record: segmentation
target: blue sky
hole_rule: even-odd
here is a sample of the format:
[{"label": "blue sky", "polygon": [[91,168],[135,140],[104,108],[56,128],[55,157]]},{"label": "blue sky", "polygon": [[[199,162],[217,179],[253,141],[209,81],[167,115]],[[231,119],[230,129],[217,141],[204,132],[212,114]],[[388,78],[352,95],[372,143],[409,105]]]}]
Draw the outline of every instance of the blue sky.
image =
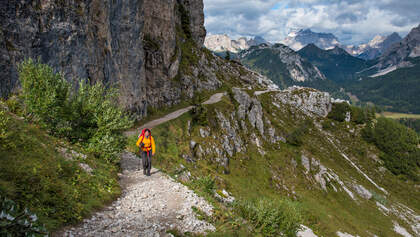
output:
[{"label": "blue sky", "polygon": [[367,42],[376,35],[386,35],[396,31],[403,37],[414,27],[420,24],[420,0],[285,0],[281,1],[277,0],[204,0],[205,24],[208,33],[213,34],[225,33],[232,37],[260,35],[272,42],[280,42],[291,31],[300,29],[309,28],[316,32],[326,32],[335,34],[343,44],[357,44]]}]

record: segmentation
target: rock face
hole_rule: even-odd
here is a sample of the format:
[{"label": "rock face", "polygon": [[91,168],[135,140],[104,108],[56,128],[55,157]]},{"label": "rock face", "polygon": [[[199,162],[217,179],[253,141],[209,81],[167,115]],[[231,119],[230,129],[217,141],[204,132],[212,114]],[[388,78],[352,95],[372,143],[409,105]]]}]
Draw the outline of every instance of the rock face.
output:
[{"label": "rock face", "polygon": [[367,43],[358,45],[358,46],[351,45],[347,46],[343,46],[348,53],[363,59],[368,60],[374,59],[378,57],[383,53],[392,45],[401,41],[402,39],[399,35],[399,34],[395,32],[387,36],[383,36],[379,35],[375,36],[372,40]]},{"label": "rock face", "polygon": [[394,67],[404,67],[411,66],[411,63],[407,62],[407,58],[410,57],[419,56],[420,40],[420,25],[411,30],[409,34],[398,44],[394,44],[379,58],[379,62],[375,67],[379,70],[387,69]]},{"label": "rock face", "polygon": [[331,98],[328,92],[321,92],[317,90],[310,88],[305,88],[296,86],[292,86],[285,90],[280,91],[274,95],[276,101],[277,99],[280,103],[292,105],[294,107],[302,111],[306,114],[312,116],[313,114],[324,117],[328,115],[331,110]]},{"label": "rock face", "polygon": [[[17,65],[25,58],[40,58],[41,62],[48,64],[58,71],[62,71],[66,79],[85,78],[93,82],[98,81],[118,85],[122,94],[120,98],[121,102],[129,110],[141,116],[147,114],[147,105],[156,106],[170,105],[179,102],[183,90],[194,91],[198,89],[191,80],[180,75],[180,83],[171,79],[178,75],[182,53],[178,41],[189,40],[180,38],[177,29],[182,28],[190,32],[189,36],[198,49],[203,45],[205,34],[203,8],[203,0],[173,0],[101,1],[97,0],[85,1],[32,1],[26,0],[22,1],[12,0],[0,2],[0,97],[6,97],[18,87],[17,76]],[[210,83],[214,87],[218,87],[218,83]]]}]

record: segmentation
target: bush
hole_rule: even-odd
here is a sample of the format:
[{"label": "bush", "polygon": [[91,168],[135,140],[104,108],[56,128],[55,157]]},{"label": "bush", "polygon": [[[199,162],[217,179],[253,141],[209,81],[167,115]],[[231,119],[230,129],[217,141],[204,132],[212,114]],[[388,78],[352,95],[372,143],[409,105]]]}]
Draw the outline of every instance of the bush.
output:
[{"label": "bush", "polygon": [[332,129],[334,127],[331,121],[327,120],[324,120],[321,125],[322,125],[322,129],[327,130]]},{"label": "bush", "polygon": [[114,88],[107,89],[104,85],[99,82],[92,86],[80,80],[78,91],[72,94],[69,92],[76,91],[59,73],[54,73],[51,67],[29,59],[19,65],[19,78],[21,82],[26,114],[31,118],[35,118],[41,125],[49,130],[51,134],[59,137],[63,137],[74,143],[79,142],[91,152],[98,156],[102,157],[109,161],[115,161],[118,153],[122,151],[127,143],[121,132],[130,127],[133,123],[118,104],[118,91]]},{"label": "bush", "polygon": [[261,199],[255,202],[245,201],[238,201],[234,203],[235,210],[240,216],[249,221],[255,231],[262,234],[264,236],[295,236],[300,227],[300,223],[302,222],[302,216],[297,203],[284,199],[279,201],[266,199]]},{"label": "bush", "polygon": [[46,236],[47,234],[45,227],[40,224],[37,215],[32,213],[27,209],[21,210],[17,204],[13,201],[6,198],[1,198],[0,203],[1,208],[0,219],[0,236]]},{"label": "bush", "polygon": [[348,114],[351,110],[350,106],[348,103],[344,102],[342,103],[333,103],[332,108],[327,117],[334,120],[341,122],[344,122],[346,118],[347,112]]},{"label": "bush", "polygon": [[10,118],[6,115],[6,111],[2,108],[0,106],[0,141],[2,141],[2,139],[6,139],[8,135],[8,125]]},{"label": "bush", "polygon": [[370,107],[366,107],[362,108],[354,106],[351,106],[351,121],[357,124],[363,124],[367,123],[371,121],[375,118],[375,109]]},{"label": "bush", "polygon": [[125,115],[123,110],[117,104],[119,94],[115,88],[106,89],[100,82],[92,86],[80,82],[78,93],[72,98],[71,109],[72,113],[71,126],[72,128],[71,137],[74,143],[78,139],[87,145],[89,151],[110,161],[114,161],[119,153],[126,147],[126,139],[121,132],[132,126],[132,121]]},{"label": "bush", "polygon": [[312,122],[309,120],[305,120],[301,125],[286,136],[286,140],[289,144],[297,146],[301,146],[303,143],[304,136],[308,133],[310,127],[312,127]]},{"label": "bush", "polygon": [[210,175],[202,177],[201,177],[193,181],[192,184],[193,189],[199,190],[207,194],[208,194],[212,195],[214,190],[215,185],[215,181],[214,178],[210,177],[212,176]]},{"label": "bush", "polygon": [[411,179],[416,180],[418,179],[418,175],[416,171],[418,170],[420,157],[420,152],[417,146],[419,142],[419,139],[417,135],[413,130],[406,127],[391,119],[382,117],[378,119],[376,124],[368,124],[362,131],[362,137],[367,141],[375,144],[384,154],[380,156],[385,162],[385,166],[392,172],[397,175],[404,175]]},{"label": "bush", "polygon": [[70,89],[69,83],[64,79],[62,75],[58,73],[54,73],[52,68],[47,65],[43,64],[38,61],[34,61],[30,59],[21,63],[18,67],[20,84],[21,82],[25,108],[25,114],[34,119],[43,127],[50,129],[52,134],[63,134],[66,130],[70,129],[66,122],[66,112],[65,110],[67,107]]},{"label": "bush", "polygon": [[420,135],[420,119],[408,118],[402,118],[398,120],[398,122],[414,130]]},{"label": "bush", "polygon": [[192,123],[195,125],[203,126],[207,126],[208,125],[207,112],[207,108],[203,105],[200,103],[198,104],[196,104],[191,111],[192,119]]}]

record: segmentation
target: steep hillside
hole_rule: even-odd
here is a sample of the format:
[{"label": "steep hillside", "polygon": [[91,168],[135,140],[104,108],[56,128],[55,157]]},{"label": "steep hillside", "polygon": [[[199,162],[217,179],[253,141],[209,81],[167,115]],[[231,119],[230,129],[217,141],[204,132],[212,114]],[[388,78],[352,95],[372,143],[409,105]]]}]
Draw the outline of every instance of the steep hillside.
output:
[{"label": "steep hillside", "polygon": [[340,84],[357,79],[356,73],[366,68],[367,63],[363,60],[352,56],[342,49],[338,47],[328,50],[323,50],[314,45],[315,44],[310,44],[298,51],[299,55],[306,59],[318,68],[328,79]]},{"label": "steep hillside", "polygon": [[[302,219],[290,216],[288,221],[299,221],[308,226],[319,236],[342,236],[346,233],[356,236],[401,236],[397,233],[412,233],[405,236],[416,236],[420,234],[419,224],[419,194],[418,183],[400,180],[383,166],[383,162],[379,158],[380,152],[362,139],[360,133],[362,126],[349,122],[332,121],[324,117],[331,110],[330,95],[312,89],[304,88],[291,88],[285,91],[263,92],[234,88],[218,104],[204,106],[205,113],[197,116],[193,113],[184,115],[173,121],[160,125],[152,130],[161,149],[155,159],[158,166],[185,184],[190,185],[215,203],[217,216],[213,216],[216,230],[224,235],[235,232],[246,233],[252,236],[259,233],[268,236],[278,236],[278,231],[285,231],[289,228],[285,226],[272,230],[275,219],[274,209],[271,218],[259,219],[258,215],[264,213],[265,208],[275,207],[263,200],[276,200],[281,203],[293,201],[293,215],[301,215]],[[233,214],[225,215],[226,209]],[[236,200],[236,205],[231,205],[232,200]]]}]

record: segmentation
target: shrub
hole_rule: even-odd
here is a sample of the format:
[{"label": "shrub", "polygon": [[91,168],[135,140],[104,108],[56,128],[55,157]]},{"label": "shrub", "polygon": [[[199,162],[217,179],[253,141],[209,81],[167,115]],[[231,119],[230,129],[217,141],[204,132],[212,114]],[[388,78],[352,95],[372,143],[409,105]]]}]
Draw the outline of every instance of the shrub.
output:
[{"label": "shrub", "polygon": [[306,120],[294,130],[286,136],[286,140],[289,144],[293,145],[298,146],[302,145],[303,143],[304,136],[308,133],[310,127],[312,127],[312,123],[310,120]]},{"label": "shrub", "polygon": [[297,203],[286,199],[278,200],[261,199],[255,202],[247,201],[238,201],[234,203],[235,210],[240,216],[249,221],[255,231],[260,233],[264,236],[296,236],[296,232],[299,230],[302,217],[300,210]]},{"label": "shrub", "polygon": [[2,108],[0,106],[0,142],[2,139],[6,139],[8,135],[8,123],[10,119],[6,114],[6,111]]},{"label": "shrub", "polygon": [[208,194],[212,195],[214,190],[215,185],[215,181],[214,178],[211,177],[211,175],[207,175],[194,180],[192,183],[193,190],[194,189],[199,190],[207,194]]},{"label": "shrub", "polygon": [[0,219],[0,236],[45,236],[47,233],[45,227],[40,224],[37,215],[32,213],[27,209],[22,210],[15,202],[6,198],[1,198],[0,203],[1,208]]},{"label": "shrub", "polygon": [[375,109],[370,107],[366,107],[362,108],[354,106],[351,106],[351,121],[357,124],[362,124],[370,122],[371,120],[375,118]]},{"label": "shrub", "polygon": [[99,82],[93,85],[89,85],[81,80],[77,92],[71,94],[70,91],[76,91],[60,74],[54,73],[51,67],[29,59],[20,64],[19,69],[19,78],[22,84],[24,102],[26,115],[34,118],[42,125],[49,130],[51,134],[68,139],[73,143],[80,142],[91,152],[98,156],[102,157],[109,161],[115,161],[118,153],[122,151],[126,144],[122,131],[128,128],[132,125],[132,121],[128,117],[118,103],[118,91],[114,88],[107,89],[104,85]]},{"label": "shrub", "polygon": [[132,121],[125,115],[123,110],[117,104],[119,94],[115,88],[106,89],[104,85],[100,83],[91,86],[81,82],[78,91],[72,100],[71,106],[72,116],[71,122],[72,132],[72,137],[73,141],[80,140],[87,145],[89,151],[110,161],[114,161],[119,153],[125,148],[126,139],[121,132],[132,126]]},{"label": "shrub", "polygon": [[346,117],[347,113],[351,111],[350,105],[348,103],[344,102],[342,103],[333,103],[332,108],[328,115],[328,118],[341,122],[344,122]]},{"label": "shrub", "polygon": [[193,105],[194,106],[190,113],[191,113],[192,117],[192,123],[195,125],[203,126],[207,126],[208,125],[207,112],[207,108],[203,105],[201,103],[201,96],[196,96],[198,97],[194,98]]},{"label": "shrub", "polygon": [[420,135],[420,119],[408,118],[402,118],[398,120],[398,122],[414,130]]},{"label": "shrub", "polygon": [[327,120],[324,120],[321,125],[322,125],[322,129],[327,130],[332,129],[334,127],[331,121]]},{"label": "shrub", "polygon": [[52,134],[61,134],[70,128],[66,125],[65,109],[68,103],[70,88],[69,83],[64,79],[62,75],[58,73],[54,73],[52,68],[47,65],[43,64],[38,61],[34,61],[30,59],[21,63],[18,67],[19,75],[19,79],[21,83],[25,108],[25,114],[36,119],[41,126],[50,128]]}]

